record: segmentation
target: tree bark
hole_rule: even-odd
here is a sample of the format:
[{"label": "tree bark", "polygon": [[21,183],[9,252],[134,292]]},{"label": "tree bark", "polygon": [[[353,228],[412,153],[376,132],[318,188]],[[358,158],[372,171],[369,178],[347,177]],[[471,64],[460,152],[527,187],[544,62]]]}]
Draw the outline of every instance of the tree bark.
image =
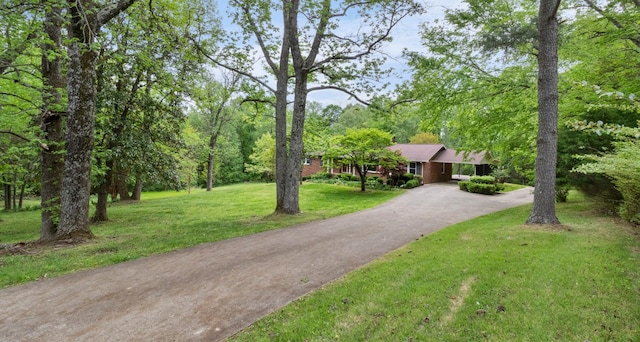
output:
[{"label": "tree bark", "polygon": [[287,97],[288,91],[287,87],[289,78],[290,37],[289,36],[290,28],[287,22],[290,9],[286,5],[283,11],[283,17],[284,23],[282,43],[278,68],[274,72],[276,73],[277,81],[275,96],[276,98],[275,108],[276,124],[275,130],[276,150],[276,203],[275,214],[288,214],[285,204],[286,191],[287,166],[288,153],[287,148]]},{"label": "tree bark", "polygon": [[215,132],[210,139],[209,145],[210,151],[208,155],[207,164],[207,178],[206,191],[212,191],[213,185],[214,159],[214,155],[213,151],[216,145],[217,141],[218,134],[219,133]]},{"label": "tree bark", "polygon": [[134,190],[130,199],[138,201],[141,200],[141,196],[142,188],[143,183],[141,178],[138,174],[136,177],[136,181],[134,186]]},{"label": "tree bark", "polygon": [[4,183],[4,210],[7,211],[11,210],[11,185],[6,183]]},{"label": "tree bark", "polygon": [[60,199],[63,173],[64,169],[64,138],[62,118],[64,114],[62,95],[66,82],[62,72],[62,39],[61,6],[51,5],[45,16],[44,30],[48,41],[44,43],[42,50],[42,74],[44,90],[43,95],[43,106],[40,123],[42,139],[45,143],[40,152],[41,170],[41,229],[40,240],[47,241],[54,239],[57,231],[60,208]]},{"label": "tree bark", "polygon": [[122,201],[128,200],[132,200],[128,190],[127,180],[128,176],[129,176],[127,172],[125,172],[122,170],[118,169],[118,171],[116,175],[116,180],[118,193]]},{"label": "tree bark", "polygon": [[532,212],[527,220],[527,224],[559,224],[555,208],[555,193],[558,129],[558,56],[557,52],[558,44],[557,38],[558,34],[558,26],[557,13],[560,0],[541,0],[539,10],[539,40],[538,63],[539,68],[538,79],[538,126],[534,200]]},{"label": "tree bark", "polygon": [[113,173],[113,160],[108,160],[105,164],[106,171],[104,177],[102,177],[101,183],[97,186],[96,193],[97,191],[98,198],[95,211],[93,216],[90,221],[94,223],[100,222],[104,222],[108,221],[108,214],[107,210],[108,206],[108,199],[110,190],[112,185]]}]

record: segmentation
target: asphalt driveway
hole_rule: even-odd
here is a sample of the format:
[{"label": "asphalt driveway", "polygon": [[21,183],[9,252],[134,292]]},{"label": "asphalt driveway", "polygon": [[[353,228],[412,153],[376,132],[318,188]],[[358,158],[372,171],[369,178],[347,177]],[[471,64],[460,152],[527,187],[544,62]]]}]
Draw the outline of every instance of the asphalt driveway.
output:
[{"label": "asphalt driveway", "polygon": [[199,246],[174,252],[0,290],[0,341],[220,341],[246,327],[261,317],[367,263],[420,237],[455,223],[500,210],[532,202],[533,196],[529,188],[492,196],[477,195],[459,191],[455,183],[424,185],[375,208],[334,218]]}]

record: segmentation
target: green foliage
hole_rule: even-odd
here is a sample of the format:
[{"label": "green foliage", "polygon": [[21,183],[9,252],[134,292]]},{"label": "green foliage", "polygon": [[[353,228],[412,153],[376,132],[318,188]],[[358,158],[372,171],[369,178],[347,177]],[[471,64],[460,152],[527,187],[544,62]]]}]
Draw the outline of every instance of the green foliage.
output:
[{"label": "green foliage", "polygon": [[467,191],[473,193],[478,193],[482,194],[491,195],[495,194],[497,191],[501,191],[505,189],[505,186],[502,184],[497,184],[495,177],[491,176],[472,176],[469,181],[462,181],[458,182],[459,188],[463,191]]},{"label": "green foliage", "polygon": [[472,183],[485,184],[494,184],[497,182],[496,181],[495,177],[491,176],[473,176],[469,178]]},{"label": "green foliage", "polygon": [[[609,178],[622,197],[622,202],[619,206],[618,211],[621,217],[631,222],[640,223],[640,120],[634,128],[618,124],[608,124],[601,121],[595,122],[574,122],[574,129],[590,132],[597,135],[609,135],[614,139],[613,150],[606,153],[596,155],[592,154],[577,156],[581,159],[592,161],[578,166],[573,170],[585,174],[602,174]],[[640,114],[640,102],[635,95],[626,96],[619,92],[612,92],[601,95],[606,98],[613,98],[614,102],[602,104],[606,108],[621,108]]]},{"label": "green foliage", "polygon": [[404,186],[406,187],[404,188],[411,189],[419,186],[420,184],[418,180],[413,179],[408,181],[407,181]]},{"label": "green foliage", "polygon": [[458,184],[460,190],[465,191],[469,191],[468,186],[471,182],[469,181],[459,181]]},{"label": "green foliage", "polygon": [[510,178],[510,174],[508,170],[503,168],[498,168],[500,169],[494,169],[491,173],[491,177],[492,175],[495,179],[495,183],[503,183],[508,182]]},{"label": "green foliage", "polygon": [[491,184],[481,183],[470,182],[467,186],[469,192],[474,193],[478,193],[487,195],[491,195],[495,194],[496,190],[496,188],[495,184]]},{"label": "green foliage", "polygon": [[367,172],[375,170],[374,166],[380,165],[384,170],[395,168],[399,165],[408,161],[399,154],[386,148],[392,144],[392,138],[390,133],[373,128],[362,128],[360,129],[347,129],[345,135],[335,137],[331,145],[327,150],[322,158],[327,162],[334,162],[338,165],[351,165],[355,167],[361,182],[361,191],[365,190]]},{"label": "green foliage", "polygon": [[439,136],[435,134],[422,132],[417,134],[412,137],[411,136],[410,143],[413,144],[438,144],[439,142]]},{"label": "green foliage", "polygon": [[275,180],[275,167],[276,163],[275,148],[275,138],[269,133],[265,133],[256,141],[254,151],[250,157],[250,162],[244,166],[248,173],[252,173],[264,181],[271,182]]},{"label": "green foliage", "polygon": [[310,176],[311,179],[317,179],[315,180],[322,179],[328,179],[332,178],[332,175],[330,173],[323,171],[321,172],[319,172]]}]

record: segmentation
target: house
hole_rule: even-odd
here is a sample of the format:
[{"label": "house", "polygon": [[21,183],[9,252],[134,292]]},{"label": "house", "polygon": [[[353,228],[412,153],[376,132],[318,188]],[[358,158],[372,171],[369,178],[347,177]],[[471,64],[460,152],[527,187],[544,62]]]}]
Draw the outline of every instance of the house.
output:
[{"label": "house", "polygon": [[[452,179],[453,175],[453,164],[470,164],[475,165],[475,175],[486,175],[491,172],[490,163],[485,153],[469,153],[467,156],[452,149],[447,148],[441,144],[397,144],[387,148],[394,151],[398,151],[410,161],[406,168],[408,173],[421,176],[423,184],[442,182],[446,182]],[[332,174],[348,173],[356,175],[355,169],[349,165],[345,165],[340,168],[331,168],[324,164],[320,154],[317,153],[306,157],[303,163],[302,176],[309,176],[321,172],[328,172]],[[386,176],[372,172],[371,173],[382,177]]]},{"label": "house", "polygon": [[459,153],[453,149],[449,149],[441,144],[396,144],[387,148],[399,152],[410,161],[407,167],[407,172],[415,175],[419,175],[423,177],[423,184],[442,182],[446,182],[452,179],[453,173],[453,164],[470,164],[475,165],[475,173],[478,175],[485,175],[491,173],[490,164],[485,153],[470,153],[465,157],[465,153]]}]

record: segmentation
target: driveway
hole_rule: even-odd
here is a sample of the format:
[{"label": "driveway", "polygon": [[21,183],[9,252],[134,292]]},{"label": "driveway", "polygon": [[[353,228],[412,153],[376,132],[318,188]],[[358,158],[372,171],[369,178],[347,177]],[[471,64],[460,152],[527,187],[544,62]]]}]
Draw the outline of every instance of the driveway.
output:
[{"label": "driveway", "polygon": [[265,315],[369,262],[414,240],[452,224],[493,212],[531,202],[533,197],[529,188],[492,196],[477,195],[459,191],[455,183],[424,185],[377,207],[352,214],[209,244],[165,254],[0,290],[0,340],[5,341],[220,341],[239,331]]}]

